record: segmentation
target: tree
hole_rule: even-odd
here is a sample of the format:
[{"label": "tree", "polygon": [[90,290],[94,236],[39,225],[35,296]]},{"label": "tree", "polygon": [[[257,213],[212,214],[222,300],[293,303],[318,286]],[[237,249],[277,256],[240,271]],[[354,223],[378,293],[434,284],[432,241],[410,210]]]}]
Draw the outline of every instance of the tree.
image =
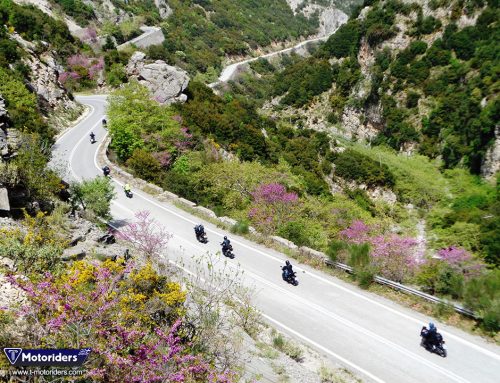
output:
[{"label": "tree", "polygon": [[482,276],[473,279],[466,285],[465,292],[465,301],[468,307],[478,312],[482,319],[483,327],[489,331],[494,332],[498,332],[500,329],[500,269],[494,269]]},{"label": "tree", "polygon": [[145,254],[148,260],[158,260],[163,256],[171,236],[163,225],[150,216],[150,212],[146,211],[141,211],[135,214],[136,221],[129,224],[117,232],[118,237],[130,242],[132,245]]},{"label": "tree", "polygon": [[160,178],[162,170],[162,167],[159,161],[151,154],[143,149],[138,148],[133,151],[132,155],[126,162],[127,166],[133,169],[135,175],[147,181],[158,181]]},{"label": "tree", "polygon": [[137,82],[132,81],[110,95],[107,113],[109,121],[108,125],[112,139],[111,148],[115,150],[120,160],[125,161],[132,156],[134,150],[142,148],[152,152],[166,149],[173,154],[177,149],[175,145],[178,141],[186,139],[179,122],[174,119],[174,114],[171,107],[158,104],[152,100],[148,89]]},{"label": "tree", "polygon": [[287,192],[285,186],[277,183],[270,183],[268,184],[261,184],[251,193],[253,200],[252,206],[249,212],[249,217],[264,233],[269,234],[274,233],[278,227],[284,224],[289,220],[293,213],[293,207],[298,203],[298,194],[291,192]]},{"label": "tree", "polygon": [[359,48],[360,30],[359,23],[355,20],[349,20],[347,23],[342,25],[335,33],[331,35],[322,48],[319,55],[324,55],[328,57],[338,57],[336,58],[347,57],[352,55],[356,56]]},{"label": "tree", "polygon": [[351,226],[340,232],[340,236],[350,244],[361,245],[365,244],[369,245],[370,251],[370,264],[376,268],[381,274],[387,278],[400,282],[411,276],[422,259],[423,254],[417,254],[415,250],[417,243],[414,239],[402,237],[396,234],[384,235],[375,235],[371,234],[372,229],[361,221],[357,220],[352,223]]},{"label": "tree", "polygon": [[73,204],[80,204],[84,210],[89,210],[98,217],[106,219],[111,218],[110,207],[111,200],[116,196],[110,180],[106,177],[97,177],[91,180],[86,180],[80,183],[76,183],[72,184],[70,189],[71,191]]}]

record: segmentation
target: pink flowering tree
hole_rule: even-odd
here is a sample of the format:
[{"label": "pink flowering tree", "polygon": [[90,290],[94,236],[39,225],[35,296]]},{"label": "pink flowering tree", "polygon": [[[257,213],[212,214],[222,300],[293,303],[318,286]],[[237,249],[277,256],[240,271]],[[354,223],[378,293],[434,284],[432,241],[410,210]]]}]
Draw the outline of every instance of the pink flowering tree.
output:
[{"label": "pink flowering tree", "polygon": [[438,251],[438,255],[440,259],[447,263],[453,270],[462,274],[467,278],[478,277],[485,269],[485,264],[482,262],[474,258],[469,252],[462,248],[452,246],[447,248],[444,248]]},{"label": "pink flowering tree", "polygon": [[249,212],[249,217],[256,226],[262,231],[267,234],[274,233],[278,227],[287,222],[293,215],[293,211],[298,203],[298,195],[293,192],[287,192],[286,187],[278,183],[260,184],[251,194],[253,200],[251,208]]},{"label": "pink flowering tree", "polygon": [[228,371],[219,372],[200,355],[193,354],[189,351],[191,344],[182,337],[182,318],[178,318],[172,325],[163,324],[153,328],[146,326],[139,320],[125,320],[122,314],[123,307],[120,302],[127,293],[127,285],[123,281],[132,268],[132,262],[127,266],[120,266],[116,263],[107,261],[103,264],[88,265],[74,268],[67,274],[59,278],[48,273],[37,283],[11,276],[8,281],[23,290],[28,299],[28,303],[19,309],[9,308],[17,317],[30,326],[32,339],[26,341],[26,347],[43,345],[50,348],[92,348],[92,352],[84,365],[86,369],[86,378],[96,382],[122,382],[129,383],[152,382],[233,383],[233,375]]},{"label": "pink flowering tree", "polygon": [[63,72],[59,75],[59,81],[68,88],[74,89],[80,87],[91,86],[101,72],[104,68],[104,58],[102,57],[94,58],[88,57],[82,54],[75,54],[67,58],[67,71]]},{"label": "pink flowering tree", "polygon": [[416,252],[418,242],[412,238],[402,237],[396,234],[384,235],[372,235],[370,227],[361,221],[354,221],[348,228],[340,232],[341,237],[347,242],[351,244],[362,244],[366,243],[370,245],[371,264],[375,267],[382,276],[395,281],[400,282],[412,275],[415,271],[420,258]]},{"label": "pink flowering tree", "polygon": [[132,245],[145,254],[148,259],[158,259],[164,254],[171,236],[163,225],[154,219],[148,211],[141,211],[135,214],[135,222],[130,223],[115,233],[118,237],[132,243]]}]

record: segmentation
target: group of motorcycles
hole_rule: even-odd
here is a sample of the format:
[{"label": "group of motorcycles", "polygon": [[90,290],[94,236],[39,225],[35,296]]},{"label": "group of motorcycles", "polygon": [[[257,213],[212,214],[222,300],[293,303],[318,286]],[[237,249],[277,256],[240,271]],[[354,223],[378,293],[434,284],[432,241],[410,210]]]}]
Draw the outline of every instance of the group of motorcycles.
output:
[{"label": "group of motorcycles", "polygon": [[[293,270],[292,265],[287,260],[285,266],[281,266],[282,272],[282,277],[284,281],[293,285],[294,286],[298,286],[298,281],[296,278],[296,274]],[[225,236],[223,241],[220,245],[222,246],[222,254],[232,260],[235,256],[233,252],[233,248],[227,236]],[[196,238],[199,242],[204,244],[208,243],[208,238],[203,226],[204,225],[199,224],[194,227],[195,234]]]},{"label": "group of motorcycles", "polygon": [[[429,328],[423,326],[420,332],[421,342],[421,346],[430,352],[435,353],[442,357],[447,357],[447,348],[444,340],[441,334],[437,332],[437,329],[433,323],[429,323]],[[288,260],[284,266],[280,266],[282,270],[282,279],[286,282],[294,286],[298,286],[299,282],[296,278],[296,274],[293,270],[292,266]],[[222,254],[226,257],[232,259],[236,258],[233,252],[233,248],[228,238],[225,236],[221,244],[222,248]],[[208,243],[208,238],[203,226],[200,224],[194,227],[194,229],[196,238],[199,242],[204,244]],[[133,195],[129,184],[124,184],[124,192],[128,198],[132,198]],[[110,174],[110,168],[106,166],[102,168],[104,176],[108,177]],[[92,131],[90,134],[90,140],[91,144],[96,143],[95,135]],[[105,118],[102,121],[103,126],[107,125]]]}]

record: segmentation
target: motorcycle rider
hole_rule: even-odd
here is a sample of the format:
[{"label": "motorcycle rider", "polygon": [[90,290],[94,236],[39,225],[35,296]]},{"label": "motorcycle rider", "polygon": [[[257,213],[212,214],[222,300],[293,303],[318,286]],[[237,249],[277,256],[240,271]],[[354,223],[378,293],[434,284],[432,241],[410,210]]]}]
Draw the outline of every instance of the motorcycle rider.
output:
[{"label": "motorcycle rider", "polygon": [[90,140],[91,142],[95,142],[96,141],[95,139],[95,135],[92,131],[90,134]]},{"label": "motorcycle rider", "polygon": [[430,322],[428,328],[424,326],[422,329],[421,333],[424,339],[425,345],[432,347],[436,346],[438,342],[437,341],[437,329],[434,324],[434,323]]},{"label": "motorcycle rider", "polygon": [[130,195],[131,193],[131,188],[129,184],[127,182],[124,186],[124,190],[126,195]]},{"label": "motorcycle rider", "polygon": [[290,262],[288,260],[285,262],[285,266],[282,267],[282,268],[284,275],[285,279],[286,279],[294,275],[293,268]]},{"label": "motorcycle rider", "polygon": [[200,239],[205,233],[204,226],[201,224],[199,224],[195,226],[195,232],[197,239]]},{"label": "motorcycle rider", "polygon": [[105,126],[107,125],[107,123],[106,119],[103,118],[102,121],[102,125]]},{"label": "motorcycle rider", "polygon": [[228,249],[229,250],[231,245],[230,244],[230,240],[226,237],[228,236],[224,236],[224,239],[222,243],[221,242],[222,247],[222,251],[224,255]]},{"label": "motorcycle rider", "polygon": [[104,176],[108,176],[110,173],[110,169],[107,165],[102,168],[102,169]]}]

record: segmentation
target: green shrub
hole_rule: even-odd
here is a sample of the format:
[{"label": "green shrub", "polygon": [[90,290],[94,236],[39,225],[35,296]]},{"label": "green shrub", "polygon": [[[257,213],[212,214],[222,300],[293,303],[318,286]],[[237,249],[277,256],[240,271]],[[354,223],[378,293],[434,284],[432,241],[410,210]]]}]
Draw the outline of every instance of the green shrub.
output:
[{"label": "green shrub", "polygon": [[162,172],[162,168],[160,164],[157,159],[153,157],[150,153],[143,149],[135,149],[133,152],[131,157],[126,162],[127,166],[131,168],[137,176],[147,181],[158,181],[160,176]]},{"label": "green shrub", "polygon": [[367,242],[363,244],[352,244],[347,247],[349,256],[348,263],[353,269],[354,278],[358,281],[359,286],[363,288],[368,288],[373,281],[376,272],[375,268],[371,264],[370,250],[370,246]]},{"label": "green shrub", "polygon": [[91,6],[86,4],[80,0],[55,0],[56,3],[60,4],[62,8],[65,13],[73,18],[79,25],[84,26],[88,25],[91,20],[95,18],[94,12]]},{"label": "green shrub", "polygon": [[311,246],[310,240],[309,236],[307,223],[303,221],[292,221],[287,223],[283,226],[278,229],[278,235],[282,236],[296,244],[298,246]]},{"label": "green shrub", "polygon": [[354,273],[357,270],[361,270],[366,267],[370,264],[370,247],[368,243],[358,245],[356,244],[352,244],[348,246],[349,259],[348,264],[354,269]]},{"label": "green shrub", "polygon": [[448,65],[451,59],[451,51],[445,48],[442,39],[437,39],[433,44],[427,51],[425,58],[434,66],[443,66]]},{"label": "green shrub", "polygon": [[98,217],[106,219],[111,218],[110,209],[111,200],[115,197],[114,189],[109,178],[107,177],[97,177],[91,180],[86,180],[80,183],[75,183],[71,186],[72,202],[73,204],[80,203],[84,209],[90,211]]},{"label": "green shrub", "polygon": [[44,140],[50,141],[54,134],[54,130],[47,125],[43,118],[38,106],[36,95],[28,90],[25,85],[23,79],[9,70],[0,67],[0,93],[5,100],[10,119],[14,128],[26,133],[37,133]]},{"label": "green shrub", "polygon": [[337,262],[338,260],[339,255],[347,248],[347,244],[344,242],[334,240],[329,243],[327,249],[326,248],[326,253],[330,259],[334,262]]},{"label": "green shrub", "polygon": [[412,91],[410,91],[407,93],[406,100],[406,107],[409,108],[413,108],[418,106],[418,102],[420,98],[420,94]]},{"label": "green shrub", "polygon": [[500,329],[500,269],[490,270],[486,275],[472,280],[466,285],[465,290],[464,299],[468,307],[477,312],[482,319],[482,326],[487,330],[493,332],[498,332]]},{"label": "green shrub", "polygon": [[329,62],[325,60],[313,58],[299,61],[295,64],[288,67],[282,72],[278,73],[275,79],[275,87],[277,96],[287,92],[281,101],[282,104],[287,105],[302,106],[309,102],[314,96],[318,95],[327,90],[331,87],[333,79],[333,74]]},{"label": "green shrub", "polygon": [[343,152],[338,154],[334,160],[335,166],[335,175],[348,180],[352,180],[359,183],[363,183],[369,186],[383,186],[392,187],[394,184],[394,177],[387,166],[368,157],[352,149],[347,149]]},{"label": "green shrub", "polygon": [[336,57],[338,58],[351,56],[352,55],[356,56],[359,50],[360,30],[359,23],[355,20],[350,19],[347,23],[342,25],[334,34],[332,34],[318,53],[320,56],[327,57]]},{"label": "green shrub", "polygon": [[249,226],[248,222],[244,221],[239,221],[231,227],[231,232],[237,234],[248,234],[249,232]]},{"label": "green shrub", "polygon": [[355,274],[355,277],[358,283],[361,288],[366,289],[371,285],[373,281],[375,276],[375,271],[371,268],[367,267],[357,271]]},{"label": "green shrub", "polygon": [[32,5],[25,6],[16,4],[11,0],[0,0],[0,25],[9,25],[14,27],[16,31],[24,38],[30,41],[38,41],[42,40],[50,43],[59,56],[65,57],[75,53],[81,45],[80,40],[75,40],[69,31],[64,21],[54,19]]},{"label": "green shrub", "polygon": [[414,57],[418,55],[423,54],[426,52],[427,48],[427,43],[423,41],[419,40],[417,40],[411,42],[408,48],[411,53]]},{"label": "green shrub", "polygon": [[437,294],[450,296],[454,298],[460,298],[463,296],[464,284],[464,279],[463,275],[458,273],[452,269],[449,265],[442,261],[433,259],[421,266],[419,271],[416,276],[416,280],[423,290],[431,294]]},{"label": "green shrub", "polygon": [[266,74],[273,73],[277,70],[276,69],[268,60],[261,58],[258,59],[250,63],[250,67],[255,71],[260,74]]}]

